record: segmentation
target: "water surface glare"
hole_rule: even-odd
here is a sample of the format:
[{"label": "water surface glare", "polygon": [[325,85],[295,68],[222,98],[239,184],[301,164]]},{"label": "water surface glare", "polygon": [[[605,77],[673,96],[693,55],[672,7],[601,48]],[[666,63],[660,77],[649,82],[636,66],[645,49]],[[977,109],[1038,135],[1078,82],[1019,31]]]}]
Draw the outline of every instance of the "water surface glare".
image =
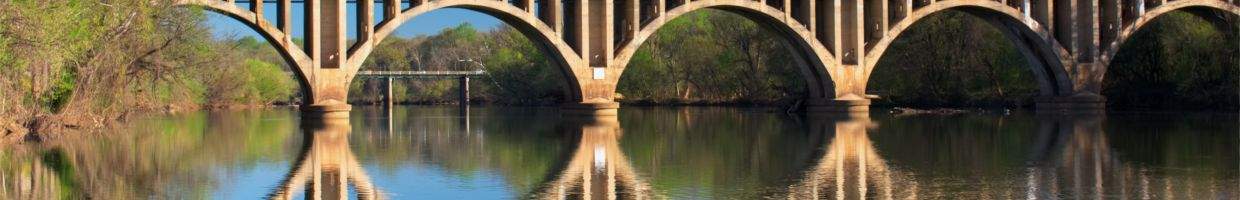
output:
[{"label": "water surface glare", "polygon": [[293,109],[192,113],[136,119],[105,133],[76,136],[48,142],[0,147],[0,199],[256,199],[303,199],[309,197],[328,199],[628,199],[643,198],[666,199],[1088,199],[1240,199],[1240,118],[1235,114],[1133,114],[1087,115],[977,114],[950,116],[896,116],[875,111],[867,116],[787,115],[774,109],[705,107],[671,108],[625,107],[618,117],[588,118],[561,116],[555,108],[451,107],[402,106],[391,109],[358,106],[346,120],[301,121]]}]

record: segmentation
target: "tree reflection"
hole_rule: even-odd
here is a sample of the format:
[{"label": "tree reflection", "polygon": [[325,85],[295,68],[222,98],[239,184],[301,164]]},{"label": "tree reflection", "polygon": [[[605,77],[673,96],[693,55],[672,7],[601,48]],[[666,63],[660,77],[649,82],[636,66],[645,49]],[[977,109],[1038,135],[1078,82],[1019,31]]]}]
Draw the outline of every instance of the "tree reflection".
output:
[{"label": "tree reflection", "polygon": [[199,113],[146,119],[105,131],[118,133],[75,135],[44,143],[8,146],[0,146],[0,199],[190,199],[211,196],[212,188],[224,188],[231,183],[229,178],[219,176],[218,172],[240,171],[267,161],[281,159],[285,153],[284,142],[297,127],[287,117],[292,113],[277,111],[261,112]]},{"label": "tree reflection", "polygon": [[[898,119],[885,121],[890,125],[879,128],[874,121],[863,119],[821,121],[811,132],[834,132],[834,138],[824,143],[821,158],[805,171],[800,180],[789,187],[787,196],[795,199],[934,198],[1000,199],[1055,199],[1059,198],[1086,199],[1118,198],[1122,199],[1227,198],[1240,193],[1236,188],[1221,186],[1236,185],[1235,170],[1206,165],[1183,168],[1170,168],[1130,161],[1122,152],[1135,150],[1115,147],[1105,125],[1106,117],[1095,115],[1038,116],[1030,121],[1034,124],[1011,124],[1004,118],[982,118],[985,122],[965,120],[956,124],[923,126]],[[956,125],[970,127],[969,131],[954,132]],[[1166,155],[1170,158],[1184,159],[1193,155]],[[996,128],[989,131],[975,131],[988,125]],[[1155,145],[1140,148],[1163,148]]]},{"label": "tree reflection", "polygon": [[[534,110],[473,109],[470,116],[461,116],[457,108],[418,108],[359,114],[350,121],[303,125],[299,131],[294,112],[238,113],[200,113],[136,124],[129,134],[102,134],[33,145],[0,146],[0,199],[155,199],[239,198],[268,195],[270,199],[309,198],[378,198],[401,195],[416,198],[461,196],[498,198],[579,199],[705,198],[728,199],[788,198],[793,199],[1016,199],[1020,198],[1123,199],[1234,199],[1240,192],[1236,163],[1240,125],[1184,116],[1167,116],[1176,120],[1091,115],[1015,116],[971,115],[956,116],[892,117],[884,115],[839,117],[821,116],[794,117],[728,109],[631,109],[618,117],[582,119]],[[468,188],[429,188],[415,186],[443,184],[445,180],[476,181]],[[434,174],[409,172],[430,168]]]}]

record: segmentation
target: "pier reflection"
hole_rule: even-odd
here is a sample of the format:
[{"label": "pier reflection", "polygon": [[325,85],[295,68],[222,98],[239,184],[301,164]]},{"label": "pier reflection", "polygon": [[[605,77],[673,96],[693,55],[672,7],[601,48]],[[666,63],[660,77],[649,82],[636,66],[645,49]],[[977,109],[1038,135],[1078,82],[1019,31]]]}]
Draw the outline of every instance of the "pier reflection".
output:
[{"label": "pier reflection", "polygon": [[561,120],[561,128],[565,136],[578,140],[575,150],[566,156],[561,167],[550,175],[551,178],[532,194],[530,198],[539,199],[646,199],[652,195],[650,185],[644,182],[631,165],[628,159],[621,150],[619,141],[623,134],[619,121],[615,116],[609,117],[597,117],[584,119],[572,118]]},{"label": "pier reflection", "polygon": [[[995,121],[995,127],[1012,126],[1020,130],[1038,130],[1030,134],[1002,130],[974,132],[922,131],[907,133],[908,127],[925,128],[920,126],[880,127],[877,121],[862,117],[842,118],[838,117],[810,118],[812,132],[828,133],[822,141],[819,158],[788,186],[785,194],[772,195],[790,199],[911,199],[934,198],[997,199],[1219,199],[1235,198],[1240,188],[1220,186],[1236,184],[1234,171],[1211,170],[1212,166],[1188,166],[1184,168],[1165,168],[1122,159],[1125,151],[1147,151],[1114,147],[1111,139],[1117,133],[1108,133],[1105,117],[1094,115],[1040,116],[1029,126],[1014,124],[1003,125],[1003,118]],[[944,130],[953,130],[949,125],[933,125]],[[1152,145],[1139,148],[1162,148]]]},{"label": "pier reflection", "polygon": [[374,186],[366,172],[358,161],[349,147],[349,136],[351,129],[348,119],[323,119],[319,120],[307,120],[303,126],[305,137],[301,151],[292,168],[276,188],[268,195],[268,199],[293,199],[296,194],[304,189],[304,199],[348,199],[350,188],[356,192],[357,199],[383,199],[380,190]]},{"label": "pier reflection", "polygon": [[191,199],[207,197],[223,199],[269,198],[274,199],[377,199],[386,198],[449,199],[466,196],[470,199],[1048,199],[1235,199],[1240,196],[1240,169],[1236,168],[1240,124],[1215,122],[1211,119],[1232,120],[1236,116],[1022,115],[896,116],[793,116],[750,110],[697,108],[675,109],[631,109],[616,117],[580,119],[537,109],[475,108],[465,116],[455,106],[382,110],[359,108],[349,121],[323,121],[314,125],[297,118],[294,111],[203,113],[160,118],[130,125],[132,133],[94,134],[30,145],[0,146],[0,199]]},{"label": "pier reflection", "polygon": [[800,179],[787,188],[786,194],[788,199],[863,199],[872,198],[891,199],[896,196],[917,199],[917,182],[898,181],[903,174],[893,170],[878,152],[869,137],[869,130],[876,125],[867,115],[853,115],[851,116],[809,116],[810,127],[809,131],[829,136],[821,140],[820,157],[801,175]]}]

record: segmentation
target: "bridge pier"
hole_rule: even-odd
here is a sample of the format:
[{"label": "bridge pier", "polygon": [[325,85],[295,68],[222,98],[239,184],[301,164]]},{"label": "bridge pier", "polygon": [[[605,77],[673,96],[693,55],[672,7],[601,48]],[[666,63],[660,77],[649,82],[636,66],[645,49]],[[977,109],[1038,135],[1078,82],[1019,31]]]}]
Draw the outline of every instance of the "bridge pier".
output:
[{"label": "bridge pier", "polygon": [[868,112],[871,104],[871,100],[860,97],[850,96],[834,99],[810,99],[805,102],[805,111],[808,113],[861,113]]},{"label": "bridge pier", "polygon": [[349,112],[351,109],[351,105],[342,103],[338,104],[330,104],[312,105],[302,106],[301,109],[302,117],[306,119],[340,119],[349,118]]},{"label": "bridge pier", "polygon": [[316,80],[312,81],[308,90],[304,90],[303,99],[300,107],[303,118],[314,119],[329,119],[348,118],[352,106],[347,103],[348,83],[352,79],[348,79],[337,69],[320,69]]},{"label": "bridge pier", "polygon": [[619,103],[612,101],[614,102],[591,102],[571,103],[563,104],[561,107],[561,112],[563,115],[576,116],[614,116],[618,115]]}]

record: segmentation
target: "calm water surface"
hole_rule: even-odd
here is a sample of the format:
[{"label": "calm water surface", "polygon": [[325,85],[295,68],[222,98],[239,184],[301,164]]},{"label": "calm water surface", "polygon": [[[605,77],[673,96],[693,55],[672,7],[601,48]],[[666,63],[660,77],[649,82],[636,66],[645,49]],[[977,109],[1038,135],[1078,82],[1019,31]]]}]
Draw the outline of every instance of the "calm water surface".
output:
[{"label": "calm water surface", "polygon": [[47,199],[64,198],[123,199],[146,198],[162,199],[349,198],[424,199],[626,199],[641,198],[670,199],[839,199],[970,199],[1081,198],[1240,199],[1240,118],[1233,114],[1056,115],[1032,115],[894,116],[877,112],[861,117],[787,115],[762,109],[734,108],[653,108],[625,107],[619,117],[584,119],[560,116],[555,108],[510,108],[476,107],[464,112],[458,107],[400,107],[390,110],[374,107],[356,107],[350,119],[311,123],[299,121],[297,111],[286,109],[211,113],[203,112],[133,120],[117,130],[43,143],[0,147],[0,199]]}]

